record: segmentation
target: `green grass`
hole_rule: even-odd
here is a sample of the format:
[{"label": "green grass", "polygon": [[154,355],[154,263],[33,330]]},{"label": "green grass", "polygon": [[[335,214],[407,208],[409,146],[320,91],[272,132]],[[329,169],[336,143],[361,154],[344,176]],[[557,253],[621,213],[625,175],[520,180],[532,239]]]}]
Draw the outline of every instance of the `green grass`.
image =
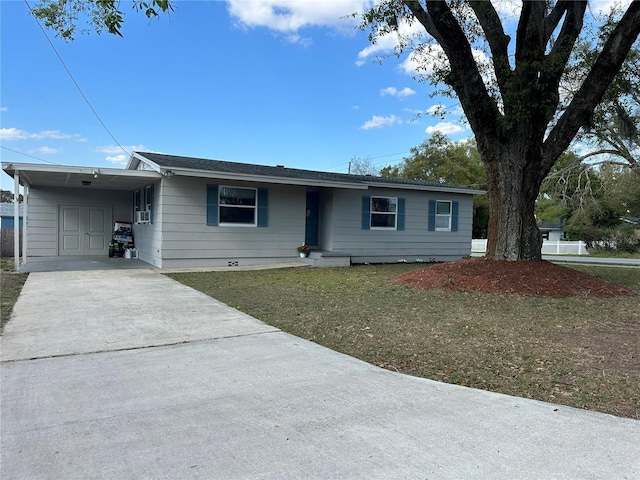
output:
[{"label": "green grass", "polygon": [[597,266],[575,265],[569,265],[565,264],[565,266],[600,277],[601,278],[610,282],[617,283],[640,291],[640,268],[625,268],[615,267]]},{"label": "green grass", "polygon": [[[414,265],[373,265],[343,268],[266,270],[246,272],[220,272],[173,274],[169,276],[283,330],[387,369],[452,383],[640,419],[640,296],[609,299],[546,298],[480,293],[468,293],[414,289],[395,284],[391,277],[424,266]],[[640,270],[604,267],[578,267],[636,289]]]},{"label": "green grass", "polygon": [[29,274],[16,274],[14,268],[14,262],[13,258],[0,258],[0,334],[4,329],[5,325],[9,320],[14,305]]}]

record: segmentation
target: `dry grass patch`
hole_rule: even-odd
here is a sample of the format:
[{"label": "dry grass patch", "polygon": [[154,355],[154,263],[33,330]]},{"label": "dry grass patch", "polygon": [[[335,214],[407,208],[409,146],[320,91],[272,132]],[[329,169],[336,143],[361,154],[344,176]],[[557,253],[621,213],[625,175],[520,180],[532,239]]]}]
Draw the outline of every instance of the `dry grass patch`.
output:
[{"label": "dry grass patch", "polygon": [[4,326],[9,320],[13,307],[29,274],[18,274],[14,272],[13,258],[0,258],[0,333],[4,330]]},{"label": "dry grass patch", "polygon": [[[410,288],[397,283],[393,277],[425,268],[417,265],[373,265],[360,267],[176,274],[170,276],[205,293],[283,330],[385,368],[431,379],[640,419],[640,346],[637,340],[640,329],[640,295],[611,298],[540,297],[525,295]],[[630,273],[626,287],[634,288],[640,273],[637,269]],[[626,269],[615,269],[621,277],[626,278]]]}]

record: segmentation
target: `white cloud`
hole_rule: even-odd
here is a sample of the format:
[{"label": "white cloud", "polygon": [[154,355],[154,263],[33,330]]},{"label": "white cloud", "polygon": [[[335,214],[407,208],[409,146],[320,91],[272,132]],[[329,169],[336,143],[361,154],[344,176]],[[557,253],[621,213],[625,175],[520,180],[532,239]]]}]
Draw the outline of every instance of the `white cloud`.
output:
[{"label": "white cloud", "polygon": [[6,107],[2,106],[4,107],[0,107],[0,112],[6,112],[10,110],[8,109],[10,108]]},{"label": "white cloud", "polygon": [[39,140],[49,139],[58,140],[72,140],[80,142],[86,141],[87,140],[78,134],[68,134],[55,130],[47,130],[36,133],[30,133],[26,131],[12,127],[10,128],[0,128],[0,139],[7,140],[28,140],[26,139]]},{"label": "white cloud", "polygon": [[402,120],[394,115],[386,117],[374,115],[371,120],[366,121],[360,128],[366,130],[376,128],[380,128],[394,125],[395,124],[401,124]]},{"label": "white cloud", "polygon": [[401,21],[398,27],[398,32],[391,33],[381,36],[376,39],[376,43],[369,45],[360,51],[355,62],[357,66],[362,66],[369,58],[387,54],[393,51],[400,43],[400,37],[415,38],[423,37],[424,29],[419,22],[414,22],[410,25],[405,21]]},{"label": "white cloud", "polygon": [[5,140],[21,140],[29,138],[28,133],[22,130],[17,129],[12,127],[13,128],[0,128],[0,139]]},{"label": "white cloud", "polygon": [[383,97],[384,96],[388,95],[397,97],[402,98],[416,94],[417,92],[412,89],[408,87],[402,88],[404,89],[399,90],[394,87],[388,87],[381,90],[380,93]]},{"label": "white cloud", "polygon": [[102,146],[95,148],[96,153],[97,152],[115,155],[124,154],[123,149],[127,152],[130,153],[134,151],[146,151],[148,150],[145,146],[140,144],[140,145],[119,146],[115,145],[108,145]]},{"label": "white cloud", "polygon": [[352,21],[345,19],[350,14],[363,11],[363,7],[370,2],[362,0],[323,1],[317,2],[294,0],[227,0],[229,14],[237,20],[240,25],[247,27],[265,27],[281,33],[296,32],[303,28],[311,26],[326,26],[345,31],[353,31],[357,18]]},{"label": "white cloud", "polygon": [[465,130],[465,128],[456,123],[450,122],[440,122],[434,126],[430,126],[425,129],[425,132],[430,135],[436,132],[439,132],[445,135],[459,133]]},{"label": "white cloud", "polygon": [[120,155],[111,156],[107,156],[105,157],[106,161],[118,165],[126,165],[128,161],[129,158],[130,157],[124,154],[120,154]]},{"label": "white cloud", "polygon": [[31,153],[36,153],[46,155],[47,155],[59,153],[63,150],[60,148],[54,148],[46,146],[44,146],[34,149],[28,151]]},{"label": "white cloud", "polygon": [[77,134],[68,134],[61,132],[57,130],[48,130],[37,133],[30,134],[30,138],[39,140],[46,139],[64,140],[87,141],[81,135]]},{"label": "white cloud", "polygon": [[122,147],[115,145],[104,145],[96,148],[94,151],[107,154],[105,160],[110,163],[117,165],[126,165],[132,152],[137,151],[149,151],[144,145],[136,145],[122,146]]}]

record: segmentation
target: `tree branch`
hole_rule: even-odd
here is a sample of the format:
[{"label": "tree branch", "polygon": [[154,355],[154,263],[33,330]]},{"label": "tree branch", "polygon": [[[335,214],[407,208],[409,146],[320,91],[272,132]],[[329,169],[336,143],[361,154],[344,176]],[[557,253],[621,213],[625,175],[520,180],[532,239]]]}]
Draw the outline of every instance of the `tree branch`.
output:
[{"label": "tree branch", "polygon": [[550,52],[546,57],[544,70],[547,77],[546,82],[552,86],[553,91],[557,91],[559,83],[576,41],[582,29],[584,16],[587,5],[587,1],[571,1],[569,6],[566,10],[566,18],[564,22],[560,33],[553,47]]},{"label": "tree branch", "polygon": [[596,107],[602,99],[608,87],[621,67],[629,51],[640,33],[640,1],[634,0],[629,6],[627,10],[605,43],[603,48],[586,78],[571,102],[549,134],[543,145],[543,168],[550,168],[558,157],[568,146],[582,125],[586,124]]},{"label": "tree branch", "polygon": [[479,147],[485,147],[489,146],[483,137],[495,136],[500,114],[496,105],[490,96],[484,83],[473,55],[469,41],[446,2],[442,1],[426,1],[426,11],[420,1],[403,0],[405,4],[416,18],[443,49],[449,61],[451,71],[446,81],[454,89],[473,130],[476,134]]},{"label": "tree branch", "polygon": [[492,53],[492,57],[497,81],[503,98],[506,96],[507,91],[506,86],[512,75],[512,71],[509,63],[508,52],[508,46],[511,38],[505,34],[501,21],[495,9],[491,3],[483,0],[472,0],[469,3],[476,15],[482,27]]}]

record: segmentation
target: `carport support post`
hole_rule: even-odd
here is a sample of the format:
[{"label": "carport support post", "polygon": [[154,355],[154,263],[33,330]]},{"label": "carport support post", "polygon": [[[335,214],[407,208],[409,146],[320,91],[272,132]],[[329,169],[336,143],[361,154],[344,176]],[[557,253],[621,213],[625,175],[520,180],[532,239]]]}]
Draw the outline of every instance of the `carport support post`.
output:
[{"label": "carport support post", "polygon": [[28,205],[29,185],[25,183],[23,186],[23,215],[22,236],[22,263],[23,265],[27,263],[27,233]]},{"label": "carport support post", "polygon": [[19,272],[20,244],[19,212],[19,171],[15,169],[14,178],[14,253],[15,271]]}]

